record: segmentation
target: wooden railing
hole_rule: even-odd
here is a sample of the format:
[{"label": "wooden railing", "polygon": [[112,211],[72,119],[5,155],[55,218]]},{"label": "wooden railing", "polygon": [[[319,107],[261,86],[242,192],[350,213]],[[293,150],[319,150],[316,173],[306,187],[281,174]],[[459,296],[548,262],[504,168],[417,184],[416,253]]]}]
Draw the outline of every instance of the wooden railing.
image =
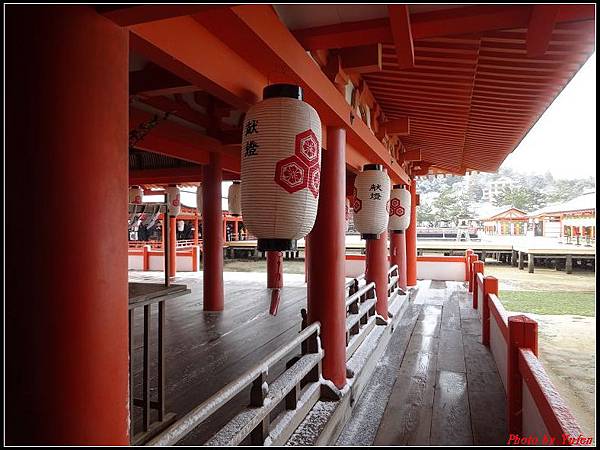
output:
[{"label": "wooden railing", "polygon": [[[293,424],[298,422],[292,418],[299,413],[305,415],[319,398],[320,392],[321,362],[323,355],[319,339],[320,324],[315,322],[304,329],[292,340],[275,351],[264,360],[229,384],[177,421],[173,425],[150,441],[145,445],[174,445],[190,433],[199,425],[217,412],[232,399],[245,390],[250,387],[250,404],[239,413],[208,441],[206,445],[216,445],[227,446],[240,444],[249,436],[252,445],[264,445],[267,439],[283,444],[294,430]],[[290,360],[285,371],[269,385],[266,380],[269,369],[300,347],[301,355]],[[281,425],[271,428],[271,413],[284,401],[285,408],[273,421]],[[290,423],[290,427],[285,427],[285,423]]]},{"label": "wooden railing", "polygon": [[[131,249],[141,248],[148,245],[153,249],[159,250],[163,248],[163,241],[128,241],[128,248]],[[202,245],[202,240],[198,240],[198,244],[194,244],[194,240],[178,240],[176,246],[177,249],[191,247],[195,245]]]},{"label": "wooden railing", "polygon": [[[320,323],[303,324],[304,328],[297,337],[271,354],[262,362],[223,388],[150,441],[145,445],[175,445],[239,394],[250,388],[250,405],[242,409],[238,414],[207,441],[206,445],[228,446],[243,443],[249,436],[251,445],[284,444],[302,419],[321,396],[321,362],[323,355],[319,339]],[[355,352],[377,323],[375,282],[365,283],[365,273],[347,282],[345,286],[348,292],[345,303],[346,311],[346,328],[347,360]],[[287,361],[286,369],[271,385],[267,384],[267,375],[270,369],[286,357],[290,356],[300,346],[300,354]],[[388,292],[395,292],[399,275],[397,265],[388,270]],[[282,409],[278,406],[284,403],[284,409],[275,417],[271,417],[273,411]]]},{"label": "wooden railing", "polygon": [[477,308],[481,319],[481,343],[488,347],[494,359],[506,393],[509,442],[513,437],[530,436],[537,438],[539,444],[552,442],[558,445],[581,444],[582,433],[574,417],[550,380],[542,364],[538,358],[538,323],[524,315],[509,315],[498,296],[498,279],[483,275],[483,268],[479,271],[475,271],[475,264],[483,265],[471,260],[470,273],[474,275],[469,279],[473,292],[473,308]]},{"label": "wooden railing", "polygon": [[399,275],[398,270],[398,265],[394,265],[389,268],[387,276],[388,278],[388,298],[392,297],[393,292],[394,294],[398,288]]},{"label": "wooden railing", "polygon": [[350,358],[373,328],[375,324],[375,312],[376,300],[375,283],[371,282],[359,287],[359,279],[355,279],[351,289],[352,293],[346,298],[346,359]]}]

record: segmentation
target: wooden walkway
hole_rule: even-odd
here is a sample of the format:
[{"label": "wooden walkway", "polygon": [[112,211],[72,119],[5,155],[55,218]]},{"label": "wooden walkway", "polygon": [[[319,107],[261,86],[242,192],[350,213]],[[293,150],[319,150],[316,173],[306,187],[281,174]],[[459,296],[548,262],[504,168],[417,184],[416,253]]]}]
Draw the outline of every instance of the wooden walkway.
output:
[{"label": "wooden walkway", "polygon": [[[300,309],[306,307],[306,289],[303,275],[286,276],[278,316],[269,316],[270,295],[266,287],[266,274],[250,273],[225,274],[225,311],[220,313],[204,312],[202,308],[202,273],[193,273],[176,277],[175,283],[188,285],[192,293],[166,302],[166,410],[181,417],[285,343],[290,341],[300,330],[301,320]],[[185,439],[182,444],[202,444],[239,411],[238,405],[247,405],[249,400],[248,392],[244,392],[233,400],[230,408],[224,407],[218,417],[210,418]],[[137,350],[134,356],[134,387],[137,397],[141,397],[142,343],[143,314],[136,315],[134,330],[134,344]],[[130,272],[129,280],[139,282],[161,282],[162,273]],[[151,399],[156,399],[155,357],[152,357]],[[138,431],[141,424],[141,408],[135,407],[135,422]],[[269,374],[269,380],[276,378],[285,368],[283,364]],[[156,332],[151,332],[152,356],[156,350]],[[157,309],[153,308],[152,327],[156,326]]]},{"label": "wooden walkway", "polygon": [[505,399],[504,390],[491,354],[480,342],[480,321],[461,282],[420,281],[418,291],[392,337],[385,355],[372,380],[372,384],[360,400],[355,413],[343,431],[337,443],[348,445],[501,445],[506,444]]}]

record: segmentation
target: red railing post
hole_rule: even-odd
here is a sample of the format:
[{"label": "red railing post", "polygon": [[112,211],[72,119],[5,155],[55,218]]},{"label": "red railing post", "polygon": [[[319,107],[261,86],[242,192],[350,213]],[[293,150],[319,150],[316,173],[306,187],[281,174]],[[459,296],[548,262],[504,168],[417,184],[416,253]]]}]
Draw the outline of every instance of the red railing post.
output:
[{"label": "red railing post", "polygon": [[488,276],[484,278],[483,291],[481,296],[482,306],[481,322],[482,324],[482,344],[488,347],[490,346],[490,310],[488,296],[491,294],[498,295],[498,280],[494,277]]},{"label": "red railing post", "polygon": [[166,220],[170,220],[169,227],[169,277],[176,277],[177,265],[177,249],[176,251],[177,243],[177,228],[176,217],[170,217]]},{"label": "red railing post", "polygon": [[478,256],[474,254],[470,254],[468,260],[469,269],[468,288],[469,292],[473,292],[473,282],[472,284],[473,279],[472,275],[473,271],[473,263],[478,260]]},{"label": "red railing post", "polygon": [[143,253],[143,271],[150,271],[149,266],[150,266],[149,262],[151,246],[149,245],[144,245],[143,247],[142,245]]},{"label": "red railing post", "polygon": [[192,245],[192,259],[193,257],[192,266],[192,270],[193,272],[197,272],[198,270],[198,249],[199,249],[198,245],[194,245],[193,247]]},{"label": "red railing post", "polygon": [[477,274],[479,273],[484,274],[484,262],[480,261],[473,262],[473,272],[472,276],[473,280],[473,302],[472,307],[476,310],[478,307],[478,279]]},{"label": "red railing post", "polygon": [[465,252],[465,281],[469,281],[470,277],[470,263],[469,256],[473,254],[473,250],[468,248]]},{"label": "red railing post", "polygon": [[523,427],[522,418],[522,376],[519,370],[519,348],[529,348],[537,357],[538,351],[538,329],[537,322],[523,315],[509,317],[508,322],[508,355],[507,368],[508,372],[507,383],[508,434],[512,434],[521,435]]}]

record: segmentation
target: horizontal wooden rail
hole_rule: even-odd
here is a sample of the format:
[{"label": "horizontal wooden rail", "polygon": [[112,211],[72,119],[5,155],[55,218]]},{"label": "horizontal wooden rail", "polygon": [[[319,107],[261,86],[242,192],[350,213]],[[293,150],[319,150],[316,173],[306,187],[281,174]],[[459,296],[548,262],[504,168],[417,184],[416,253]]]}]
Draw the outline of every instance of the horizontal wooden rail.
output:
[{"label": "horizontal wooden rail", "polygon": [[[553,438],[556,445],[566,445],[570,442],[563,442],[563,435],[576,439],[583,435],[582,431],[566,404],[550,380],[543,366],[535,354],[530,349],[520,348],[518,367],[524,383],[530,393],[539,414],[549,435]],[[535,411],[529,411],[530,404],[525,400],[523,405],[525,418],[531,413],[535,414]]]},{"label": "horizontal wooden rail", "polygon": [[500,329],[505,340],[508,340],[508,320],[509,316],[501,302],[499,298],[495,294],[490,294],[487,299],[489,304],[490,316],[494,318]]},{"label": "horizontal wooden rail", "polygon": [[[320,376],[320,361],[322,357],[318,336],[320,329],[319,321],[304,328],[295,338],[272,353],[263,361],[227,385],[165,430],[145,445],[174,445],[241,392],[252,385],[251,398],[251,406],[258,408],[254,412],[247,410],[241,413],[238,418],[237,427],[244,432],[230,434],[232,442],[239,442],[252,433],[253,445],[257,442],[256,435],[260,434],[262,438],[266,438],[265,431],[268,435],[268,424],[263,427],[262,419],[268,422],[270,413],[279,404],[275,400],[288,393],[298,387],[302,378],[311,371],[318,370],[318,374],[313,373],[310,382],[318,383]],[[269,389],[265,379],[269,369],[300,346],[303,348],[302,357],[272,384],[278,389],[269,397]],[[214,438],[218,437],[222,445],[235,445],[221,440],[222,434],[217,433]],[[259,425],[252,428],[258,420]],[[274,400],[269,403],[268,398]],[[227,429],[232,428],[228,424]]]},{"label": "horizontal wooden rail", "polygon": [[364,280],[364,274],[354,279],[349,291],[349,295],[346,299],[345,305],[346,309],[346,359],[350,358],[374,327],[375,325],[375,312],[376,298],[375,283],[371,282],[360,286],[360,281]]},{"label": "horizontal wooden rail", "polygon": [[387,273],[388,281],[388,298],[391,298],[393,294],[397,291],[398,287],[399,276],[398,267],[397,265],[392,265],[388,270],[388,275]]}]

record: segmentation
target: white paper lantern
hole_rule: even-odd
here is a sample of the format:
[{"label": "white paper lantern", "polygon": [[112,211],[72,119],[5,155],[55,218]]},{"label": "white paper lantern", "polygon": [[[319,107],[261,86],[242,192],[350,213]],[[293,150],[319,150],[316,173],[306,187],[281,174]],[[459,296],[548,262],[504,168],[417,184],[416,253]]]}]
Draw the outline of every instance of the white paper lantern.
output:
[{"label": "white paper lantern", "polygon": [[271,250],[280,251],[293,249],[295,240],[305,237],[313,228],[317,212],[320,177],[321,151],[321,122],[314,108],[302,101],[302,92],[299,86],[279,84],[266,87],[263,92],[264,100],[250,108],[245,117],[241,154],[241,177],[244,187],[241,193],[241,202],[244,224],[250,233],[257,237],[259,251]]},{"label": "white paper lantern", "polygon": [[354,219],[354,228],[361,233],[363,239],[378,239],[380,234],[387,230],[388,222],[388,213],[387,208],[390,195],[390,189],[391,185],[390,180],[382,165],[374,164],[368,164],[363,167],[363,171],[356,175],[354,186],[354,197],[353,201]]},{"label": "white paper lantern", "polygon": [[197,202],[197,211],[198,215],[202,215],[203,202],[202,185],[199,185],[197,188],[196,198]]},{"label": "white paper lantern", "polygon": [[404,232],[408,227],[410,223],[411,195],[407,185],[394,185],[394,186],[390,194],[390,198],[388,207],[389,217],[389,222],[388,229],[394,232]]},{"label": "white paper lantern", "polygon": [[140,205],[143,203],[143,193],[144,195],[143,189],[139,186],[131,186],[129,190],[129,204]]},{"label": "white paper lantern", "polygon": [[241,208],[241,181],[234,181],[232,185],[229,187],[228,194],[228,210],[230,215],[235,216],[240,216],[242,211]]},{"label": "white paper lantern", "polygon": [[181,212],[181,208],[180,191],[177,186],[168,186],[165,190],[167,197],[167,209],[169,217],[177,217]]},{"label": "white paper lantern", "polygon": [[178,222],[177,220],[177,231],[181,232],[184,231],[185,226],[185,222],[183,220],[179,220]]}]

